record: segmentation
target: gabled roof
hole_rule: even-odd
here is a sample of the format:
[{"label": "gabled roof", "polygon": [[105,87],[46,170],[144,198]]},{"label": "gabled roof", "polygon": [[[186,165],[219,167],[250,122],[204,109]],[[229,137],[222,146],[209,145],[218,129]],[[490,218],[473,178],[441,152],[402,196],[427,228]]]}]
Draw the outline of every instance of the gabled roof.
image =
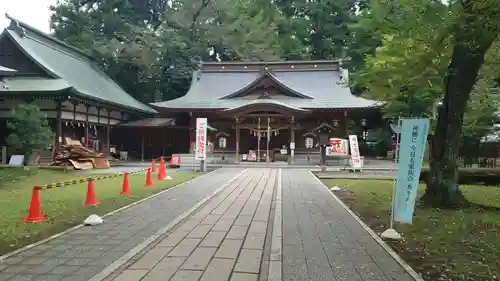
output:
[{"label": "gabled roof", "polygon": [[293,97],[300,98],[305,98],[312,99],[312,97],[306,95],[299,92],[294,89],[289,87],[267,69],[263,70],[260,75],[260,76],[256,78],[253,82],[231,94],[221,98],[222,99],[228,99],[237,97],[241,97],[242,95],[247,93],[253,88],[254,88],[266,78],[270,79],[276,85],[287,93],[291,93]]},{"label": "gabled roof", "polygon": [[210,62],[201,64],[200,69],[194,72],[190,89],[183,97],[168,101],[151,103],[155,107],[181,110],[200,109],[214,109],[223,110],[243,106],[251,100],[257,99],[258,97],[250,95],[246,91],[250,89],[265,77],[269,77],[280,91],[289,91],[289,95],[276,95],[271,98],[292,107],[303,109],[337,109],[364,108],[377,106],[378,102],[354,96],[348,87],[342,83],[341,72],[337,61],[316,61],[286,62],[273,63],[263,62],[232,62],[216,63]]},{"label": "gabled roof", "polygon": [[91,57],[81,51],[34,28],[11,17],[7,16],[11,21],[11,25],[2,33],[2,37],[4,36],[10,38],[28,58],[38,65],[49,75],[55,79],[61,79],[67,82],[76,96],[92,100],[143,113],[154,114],[155,110],[135,99],[127,93],[110,78],[93,62]]}]

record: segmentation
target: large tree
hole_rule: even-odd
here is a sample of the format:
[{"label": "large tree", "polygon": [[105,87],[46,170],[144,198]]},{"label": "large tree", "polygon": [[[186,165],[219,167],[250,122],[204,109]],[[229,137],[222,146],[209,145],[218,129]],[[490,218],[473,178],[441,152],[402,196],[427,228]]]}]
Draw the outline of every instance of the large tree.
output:
[{"label": "large tree", "polygon": [[[431,174],[423,200],[431,206],[448,207],[459,205],[463,199],[458,186],[457,167],[456,163],[461,137],[465,134],[467,140],[477,140],[491,131],[496,118],[495,109],[498,99],[490,94],[494,80],[498,77],[498,70],[487,69],[496,65],[494,59],[498,53],[490,48],[495,39],[500,17],[498,5],[492,1],[466,1],[444,4],[439,1],[426,0],[408,1],[392,1],[374,0],[372,4],[372,11],[366,17],[369,21],[375,38],[382,38],[381,45],[374,54],[365,58],[363,67],[354,77],[358,86],[365,89],[365,94],[372,98],[386,101],[383,109],[388,117],[438,117],[434,124],[435,129],[431,139]],[[483,66],[484,56],[490,49],[492,62]],[[465,127],[462,131],[465,116]]]},{"label": "large tree", "polygon": [[91,0],[87,1],[73,0],[60,1],[53,9],[52,26],[56,37],[80,48],[98,58],[101,66],[105,68],[106,72],[135,97],[144,102],[152,102],[155,98],[172,99],[185,94],[189,86],[192,71],[201,60],[232,59],[254,59],[275,60],[281,57],[281,46],[277,32],[277,23],[279,16],[276,9],[272,7],[266,10],[256,9],[249,0],[225,1],[195,0],[175,1]]},{"label": "large tree", "polygon": [[452,51],[451,58],[444,81],[444,94],[443,103],[439,110],[435,133],[432,140],[430,163],[430,178],[428,182],[426,192],[423,197],[424,202],[432,206],[441,207],[453,207],[461,205],[464,198],[459,188],[458,177],[457,159],[465,112],[470,95],[477,80],[479,72],[484,61],[485,55],[497,38],[500,31],[500,5],[497,0],[463,0],[449,5],[455,10],[456,17],[449,29],[452,36]]}]

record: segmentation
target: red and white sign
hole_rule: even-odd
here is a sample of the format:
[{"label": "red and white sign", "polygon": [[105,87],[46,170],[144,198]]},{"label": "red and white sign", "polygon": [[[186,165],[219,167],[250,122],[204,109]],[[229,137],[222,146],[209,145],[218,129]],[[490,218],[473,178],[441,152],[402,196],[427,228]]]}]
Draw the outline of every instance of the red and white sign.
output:
[{"label": "red and white sign", "polygon": [[197,118],[196,121],[196,144],[195,159],[198,160],[203,160],[207,159],[207,118]]},{"label": "red and white sign", "polygon": [[353,170],[361,170],[362,168],[362,164],[357,137],[356,135],[349,135],[349,141],[351,153],[351,165]]}]

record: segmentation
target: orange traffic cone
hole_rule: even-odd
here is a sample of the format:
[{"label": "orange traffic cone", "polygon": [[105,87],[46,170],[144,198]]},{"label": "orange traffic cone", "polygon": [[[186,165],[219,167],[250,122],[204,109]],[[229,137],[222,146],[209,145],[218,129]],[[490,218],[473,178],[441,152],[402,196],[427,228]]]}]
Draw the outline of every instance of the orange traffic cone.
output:
[{"label": "orange traffic cone", "polygon": [[172,154],[170,161],[170,165],[171,167],[175,165],[174,158],[174,157]]},{"label": "orange traffic cone", "polygon": [[180,168],[181,163],[181,159],[180,154],[176,157],[178,157],[177,160],[177,164]]},{"label": "orange traffic cone", "polygon": [[157,179],[159,180],[163,180],[165,177],[166,176],[165,165],[163,157],[161,157],[160,160],[160,165],[158,173],[158,175]]},{"label": "orange traffic cone", "polygon": [[101,203],[96,201],[96,197],[95,195],[93,183],[91,178],[89,178],[88,181],[88,188],[87,192],[86,201],[84,204],[84,206],[97,206],[101,204]]},{"label": "orange traffic cone", "polygon": [[35,223],[47,221],[47,218],[42,215],[41,211],[39,193],[39,188],[35,185],[32,192],[32,197],[30,205],[28,217],[23,220],[23,222],[30,223]]},{"label": "orange traffic cone", "polygon": [[[152,181],[151,174],[151,170],[152,169],[148,168],[147,173],[146,182],[144,186],[147,187],[153,187],[155,186]],[[161,172],[161,167],[160,170]]]},{"label": "orange traffic cone", "polygon": [[123,178],[122,191],[120,194],[126,195],[130,195],[133,193],[130,191],[130,187],[128,177],[128,173],[125,173]]},{"label": "orange traffic cone", "polygon": [[152,159],[152,168],[151,172],[154,173],[156,172],[156,166],[155,161],[156,160]]}]

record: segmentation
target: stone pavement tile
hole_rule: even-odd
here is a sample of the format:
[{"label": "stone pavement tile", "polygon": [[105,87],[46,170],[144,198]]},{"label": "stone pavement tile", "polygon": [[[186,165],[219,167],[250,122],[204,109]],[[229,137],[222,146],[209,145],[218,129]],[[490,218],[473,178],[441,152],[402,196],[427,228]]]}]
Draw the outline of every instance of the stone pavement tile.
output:
[{"label": "stone pavement tile", "polygon": [[200,244],[201,247],[219,247],[219,246],[227,233],[226,232],[214,231],[210,231]]},{"label": "stone pavement tile", "polygon": [[210,225],[198,225],[185,237],[188,238],[204,238],[210,230],[213,227]]},{"label": "stone pavement tile", "polygon": [[252,222],[249,229],[249,233],[264,234],[266,233],[267,227],[267,222],[259,221],[252,221]]},{"label": "stone pavement tile", "polygon": [[386,276],[382,273],[375,263],[371,262],[365,263],[355,262],[355,267],[362,278],[363,280],[382,281],[386,281],[388,280]]},{"label": "stone pavement tile", "polygon": [[194,250],[194,251],[188,258],[184,263],[181,268],[181,269],[186,270],[204,270],[217,250],[217,248],[213,247],[209,248],[199,247]]},{"label": "stone pavement tile", "polygon": [[230,280],[231,281],[257,281],[259,275],[257,274],[245,273],[241,273],[235,272],[232,276]]},{"label": "stone pavement tile", "polygon": [[173,249],[170,247],[155,247],[145,254],[130,266],[129,269],[151,269],[162,259]]},{"label": "stone pavement tile", "polygon": [[31,266],[26,270],[22,273],[35,274],[42,274],[47,273],[56,268],[56,266],[50,265],[39,265],[35,266]]},{"label": "stone pavement tile", "polygon": [[[283,280],[290,281],[296,281],[309,280],[309,273],[307,270],[306,262],[305,258],[289,256],[284,255],[283,264]],[[334,280],[338,281],[338,279]]]},{"label": "stone pavement tile", "polygon": [[233,225],[228,233],[226,237],[228,239],[241,239],[245,238],[245,237],[248,227],[244,226],[241,226]]},{"label": "stone pavement tile", "polygon": [[219,219],[220,219],[221,215],[212,214],[208,214],[200,223],[200,224],[205,225],[212,225],[212,226],[216,224]]},{"label": "stone pavement tile", "polygon": [[234,225],[243,226],[250,226],[250,225],[252,221],[252,216],[246,215],[239,215],[234,223]]},{"label": "stone pavement tile", "polygon": [[158,281],[169,280],[176,272],[180,267],[186,258],[184,257],[166,257],[156,265],[141,281]]},{"label": "stone pavement tile", "polygon": [[328,261],[326,257],[323,252],[323,255],[318,254],[315,256],[306,256],[306,264],[309,274],[310,280],[335,280],[334,274]]},{"label": "stone pavement tile", "polygon": [[30,265],[39,265],[46,261],[49,258],[47,257],[29,257],[31,258],[27,258],[21,262],[23,263],[21,264]]},{"label": "stone pavement tile", "polygon": [[250,233],[249,232],[245,239],[245,241],[243,247],[245,249],[257,249],[262,250],[264,249],[264,245],[266,234]]},{"label": "stone pavement tile", "polygon": [[200,281],[228,281],[235,262],[235,259],[229,259],[213,258],[204,272]]},{"label": "stone pavement tile", "polygon": [[176,230],[175,231],[171,233],[156,246],[161,247],[174,247],[183,239],[184,239],[188,232]]},{"label": "stone pavement tile", "polygon": [[61,280],[66,276],[62,275],[49,274],[46,274],[39,276],[33,279],[30,280],[32,281],[57,281]]},{"label": "stone pavement tile", "polygon": [[35,275],[23,274],[21,275],[17,275],[14,277],[8,280],[11,281],[31,281],[34,277],[35,279]]},{"label": "stone pavement tile", "polygon": [[69,265],[80,266],[85,265],[91,262],[92,260],[93,259],[83,258],[73,258],[75,259],[70,259],[65,262],[65,264]]},{"label": "stone pavement tile", "polygon": [[201,276],[203,272],[203,271],[182,270],[181,270],[180,270],[168,281],[198,281]]},{"label": "stone pavement tile", "polygon": [[201,240],[202,239],[191,239],[187,238],[183,240],[182,240],[174,249],[169,252],[168,256],[186,257],[190,255],[193,250],[194,250]]},{"label": "stone pavement tile", "polygon": [[344,262],[340,263],[336,262],[332,264],[333,268],[332,269],[336,277],[336,281],[351,281],[349,280],[357,281],[361,281],[363,280],[356,270],[354,263],[350,262]]},{"label": "stone pavement tile", "polygon": [[230,239],[224,239],[221,245],[215,255],[215,257],[220,258],[225,258],[236,259],[241,248],[243,243],[243,240]]},{"label": "stone pavement tile", "polygon": [[79,266],[63,265],[62,265],[55,268],[51,271],[51,273],[58,274],[70,274],[79,270],[80,268]]},{"label": "stone pavement tile", "polygon": [[219,220],[214,226],[212,229],[212,231],[229,231],[234,221],[234,218],[230,219],[227,219],[223,217],[223,219]]},{"label": "stone pavement tile", "polygon": [[242,249],[238,258],[234,271],[236,272],[255,273],[259,273],[260,271],[260,266],[262,254],[262,251],[258,250],[244,249]]},{"label": "stone pavement tile", "polygon": [[0,272],[0,281],[5,281],[7,280],[11,277],[15,275],[16,274],[12,273]]},{"label": "stone pavement tile", "polygon": [[148,272],[148,270],[135,269],[135,270],[130,269],[126,269],[115,278],[114,277],[113,281],[138,281],[142,279]]}]

